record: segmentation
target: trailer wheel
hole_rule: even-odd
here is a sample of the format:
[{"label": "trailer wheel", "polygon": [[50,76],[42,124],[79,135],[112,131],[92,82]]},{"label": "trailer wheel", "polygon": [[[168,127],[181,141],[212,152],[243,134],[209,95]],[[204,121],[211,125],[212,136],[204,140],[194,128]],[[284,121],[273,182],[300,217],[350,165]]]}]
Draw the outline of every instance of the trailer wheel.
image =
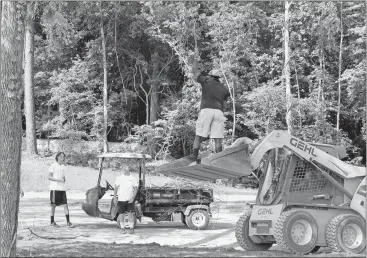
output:
[{"label": "trailer wheel", "polygon": [[305,211],[301,210],[291,210],[282,213],[278,219],[275,226],[274,233],[274,237],[278,246],[280,246],[283,251],[291,253],[307,254],[315,250],[318,232],[318,226],[316,221],[312,215]]},{"label": "trailer wheel", "polygon": [[249,236],[249,222],[251,214],[251,211],[248,211],[240,217],[240,218],[236,224],[235,230],[235,234],[237,241],[242,248],[247,251],[266,251],[271,248],[272,244],[273,243],[255,243]]},{"label": "trailer wheel", "polygon": [[366,248],[366,222],[360,217],[356,215],[352,214],[343,214],[337,216],[330,221],[327,227],[326,234],[326,240],[328,245],[333,251],[338,252],[344,252],[358,254],[363,252]]},{"label": "trailer wheel", "polygon": [[195,209],[197,210],[192,210],[189,215],[185,217],[185,221],[187,226],[191,229],[196,230],[202,230],[206,228],[208,226],[210,218],[208,212],[205,210]]}]

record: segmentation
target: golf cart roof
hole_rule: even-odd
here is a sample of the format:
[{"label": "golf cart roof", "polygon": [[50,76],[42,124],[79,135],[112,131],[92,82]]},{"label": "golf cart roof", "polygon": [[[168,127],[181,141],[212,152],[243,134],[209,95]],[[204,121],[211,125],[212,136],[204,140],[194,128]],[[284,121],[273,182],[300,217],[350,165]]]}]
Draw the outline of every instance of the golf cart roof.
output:
[{"label": "golf cart roof", "polygon": [[99,155],[96,157],[101,158],[117,158],[134,159],[151,159],[151,156],[146,154],[136,153],[103,153]]}]

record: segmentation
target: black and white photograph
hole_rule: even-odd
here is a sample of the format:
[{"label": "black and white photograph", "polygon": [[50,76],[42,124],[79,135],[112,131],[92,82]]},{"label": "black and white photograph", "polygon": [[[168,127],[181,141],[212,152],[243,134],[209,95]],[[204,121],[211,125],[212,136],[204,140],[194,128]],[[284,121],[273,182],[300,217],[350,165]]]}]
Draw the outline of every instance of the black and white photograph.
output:
[{"label": "black and white photograph", "polygon": [[367,67],[367,0],[353,1],[260,0],[256,1],[148,1],[25,1],[0,1],[0,223],[0,257],[366,257],[366,149],[367,127],[366,105]]}]

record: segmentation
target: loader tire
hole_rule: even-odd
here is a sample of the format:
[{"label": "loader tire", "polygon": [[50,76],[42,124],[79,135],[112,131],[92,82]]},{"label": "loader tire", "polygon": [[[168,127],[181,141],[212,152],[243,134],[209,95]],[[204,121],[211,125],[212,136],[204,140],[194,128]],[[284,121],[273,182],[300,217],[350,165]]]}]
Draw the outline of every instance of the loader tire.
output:
[{"label": "loader tire", "polygon": [[335,252],[344,252],[348,253],[359,254],[365,252],[366,248],[366,223],[363,218],[354,214],[343,214],[335,217],[330,221],[327,227],[326,232],[326,240],[329,247]]},{"label": "loader tire", "polygon": [[249,222],[251,214],[251,210],[241,216],[236,225],[235,230],[235,234],[237,241],[242,248],[247,251],[265,251],[269,250],[272,246],[272,243],[261,243],[261,244],[253,242],[253,241],[249,236]]},{"label": "loader tire", "polygon": [[318,226],[316,221],[312,215],[305,211],[301,210],[291,210],[282,213],[278,219],[275,226],[274,231],[274,237],[278,246],[285,252],[289,253],[306,254],[312,252],[316,247],[317,238],[318,234]]}]

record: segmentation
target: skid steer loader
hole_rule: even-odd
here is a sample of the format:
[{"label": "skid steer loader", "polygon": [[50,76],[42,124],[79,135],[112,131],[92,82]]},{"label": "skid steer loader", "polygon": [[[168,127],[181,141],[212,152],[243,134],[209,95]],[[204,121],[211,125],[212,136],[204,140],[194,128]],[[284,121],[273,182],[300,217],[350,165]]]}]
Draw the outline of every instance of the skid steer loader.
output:
[{"label": "skid steer loader", "polygon": [[241,216],[236,225],[235,235],[240,246],[247,251],[266,251],[274,244],[278,245],[284,252],[303,254],[315,252],[321,247],[329,247],[336,252],[346,252],[356,254],[366,252],[366,168],[354,166],[346,163],[341,160],[345,155],[342,148],[320,144],[308,143],[290,135],[285,131],[276,130],[264,138],[254,149],[251,155],[251,165],[253,169],[261,172],[260,186],[256,199],[256,204],[251,204],[249,210]]}]

